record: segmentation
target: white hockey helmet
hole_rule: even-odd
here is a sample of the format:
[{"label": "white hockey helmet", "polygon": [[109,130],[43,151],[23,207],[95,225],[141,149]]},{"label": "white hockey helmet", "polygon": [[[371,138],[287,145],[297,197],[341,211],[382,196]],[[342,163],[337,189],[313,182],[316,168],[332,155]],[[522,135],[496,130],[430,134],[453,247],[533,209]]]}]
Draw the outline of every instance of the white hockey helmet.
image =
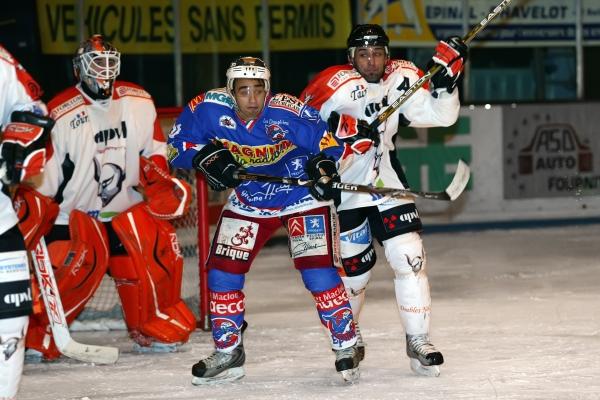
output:
[{"label": "white hockey helmet", "polygon": [[83,89],[88,95],[94,99],[109,99],[112,95],[113,84],[120,72],[120,54],[114,46],[105,40],[104,36],[95,34],[81,44],[76,53],[73,59],[73,66],[75,76],[81,84]]},{"label": "white hockey helmet", "polygon": [[227,80],[227,84],[226,88],[230,95],[234,96],[234,80],[242,78],[253,79],[263,79],[265,86],[265,90],[268,94],[270,87],[270,72],[263,60],[253,57],[240,57],[231,63],[226,73]]}]

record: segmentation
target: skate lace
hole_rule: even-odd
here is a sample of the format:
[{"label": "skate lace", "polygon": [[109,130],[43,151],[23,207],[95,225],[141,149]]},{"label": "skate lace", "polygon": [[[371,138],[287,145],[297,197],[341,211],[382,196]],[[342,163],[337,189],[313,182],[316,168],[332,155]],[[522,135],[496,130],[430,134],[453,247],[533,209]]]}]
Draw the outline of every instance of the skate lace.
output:
[{"label": "skate lace", "polygon": [[339,360],[347,358],[353,358],[355,354],[355,346],[350,346],[352,347],[344,348],[346,349],[335,350],[336,357],[336,361]]},{"label": "skate lace", "polygon": [[409,347],[415,352],[422,355],[426,355],[430,353],[437,352],[437,349],[431,344],[427,335],[413,335],[409,337]]},{"label": "skate lace", "polygon": [[215,352],[208,357],[202,360],[202,363],[208,368],[213,368],[228,362],[231,359],[233,351],[232,353],[227,353],[215,351]]}]

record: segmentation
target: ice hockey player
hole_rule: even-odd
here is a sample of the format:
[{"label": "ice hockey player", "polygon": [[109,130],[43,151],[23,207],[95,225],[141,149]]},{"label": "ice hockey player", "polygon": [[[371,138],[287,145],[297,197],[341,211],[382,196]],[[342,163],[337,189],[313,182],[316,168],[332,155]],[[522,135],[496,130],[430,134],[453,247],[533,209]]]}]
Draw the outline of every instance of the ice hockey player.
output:
[{"label": "ice hockey player", "polygon": [[[289,249],[295,268],[299,270],[304,284],[314,297],[320,321],[330,333],[331,345],[336,357],[335,366],[345,380],[353,381],[358,378],[358,358],[353,317],[342,282],[337,272],[337,232],[332,183],[339,179],[336,163],[343,158],[344,145],[336,141],[316,111],[289,94],[270,95],[270,72],[262,60],[252,57],[242,57],[233,62],[226,72],[227,86],[201,94],[191,101],[178,118],[169,136],[170,159],[173,166],[196,169],[204,174],[211,188],[218,191],[233,188],[218,222],[207,264],[209,269],[210,315],[215,352],[192,367],[192,383],[199,385],[230,381],[244,377],[245,356],[242,335],[245,308],[243,288],[246,274],[259,251],[275,230],[282,226],[287,230]],[[250,173],[318,180],[317,184],[311,188],[253,181],[242,182],[236,178],[236,172],[245,170]]]},{"label": "ice hockey player", "polygon": [[18,219],[10,197],[10,190],[23,181],[40,173],[45,162],[46,154],[45,146],[53,121],[47,117],[46,107],[40,100],[42,92],[40,87],[10,53],[0,45],[0,125],[2,133],[0,135],[0,399],[16,399],[23,368],[25,336],[28,328],[28,320],[32,305],[32,294],[30,284],[30,276],[24,239],[18,225]]},{"label": "ice hockey player", "polygon": [[[52,198],[59,206],[58,216],[51,230],[45,237],[68,323],[74,320],[94,293],[107,270],[114,280],[120,297],[126,325],[137,351],[175,351],[178,345],[186,342],[195,327],[195,317],[180,298],[183,260],[174,228],[167,220],[181,216],[189,205],[190,190],[187,184],[169,175],[165,141],[152,98],[144,89],[131,83],[116,80],[120,70],[120,54],[102,35],[93,35],[81,44],[73,59],[74,73],[78,83],[59,94],[48,103],[50,114],[57,122],[51,134],[52,152],[37,190],[41,195]],[[27,338],[28,355],[40,353],[48,361],[60,355],[53,341],[46,314],[42,312],[33,314]]]},{"label": "ice hockey player", "polygon": [[[438,43],[432,61],[443,66],[442,71],[434,76],[431,85],[427,84],[418,90],[374,132],[368,126],[388,105],[392,103],[424,74],[410,61],[390,58],[388,37],[380,25],[357,25],[351,32],[347,40],[348,64],[330,67],[316,75],[300,95],[301,99],[319,110],[321,118],[346,129],[337,129],[344,137],[337,136],[350,145],[355,153],[352,165],[341,173],[341,180],[345,182],[406,189],[408,185],[395,151],[394,138],[400,126],[422,127],[449,126],[457,120],[460,105],[456,85],[467,56],[467,47],[459,37],[453,37]],[[399,199],[343,191],[338,209],[341,229],[342,278],[346,288],[357,320],[363,306],[365,293],[376,258],[373,242],[373,236],[384,247],[386,259],[395,273],[394,286],[401,320],[406,333],[406,348],[412,370],[417,373],[432,376],[439,376],[439,365],[443,363],[443,355],[430,343],[429,332],[431,304],[425,253],[420,235],[422,224],[414,202],[411,198]],[[364,356],[364,345],[359,329],[356,329],[362,356]]]}]

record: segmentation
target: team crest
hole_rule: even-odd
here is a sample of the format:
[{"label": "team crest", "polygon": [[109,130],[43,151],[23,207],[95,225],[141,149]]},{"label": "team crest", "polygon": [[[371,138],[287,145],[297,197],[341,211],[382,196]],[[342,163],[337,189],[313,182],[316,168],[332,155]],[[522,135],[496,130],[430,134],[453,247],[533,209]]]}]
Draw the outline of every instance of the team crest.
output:
[{"label": "team crest", "polygon": [[213,336],[217,348],[224,349],[231,347],[237,343],[240,333],[240,328],[236,325],[234,321],[226,318],[212,318],[212,328]]},{"label": "team crest", "polygon": [[269,124],[271,125],[267,125],[266,130],[267,135],[270,137],[273,142],[278,142],[284,139],[288,131],[284,129],[278,124]]},{"label": "team crest", "polygon": [[354,338],[355,334],[355,330],[353,328],[353,314],[350,308],[346,307],[335,310],[332,314],[324,314],[320,317],[326,322],[328,330],[332,332],[333,340],[337,339],[340,343],[348,341]]},{"label": "team crest", "polygon": [[235,130],[237,126],[236,122],[229,116],[226,115],[222,115],[219,120],[219,125],[226,128],[233,130]]}]

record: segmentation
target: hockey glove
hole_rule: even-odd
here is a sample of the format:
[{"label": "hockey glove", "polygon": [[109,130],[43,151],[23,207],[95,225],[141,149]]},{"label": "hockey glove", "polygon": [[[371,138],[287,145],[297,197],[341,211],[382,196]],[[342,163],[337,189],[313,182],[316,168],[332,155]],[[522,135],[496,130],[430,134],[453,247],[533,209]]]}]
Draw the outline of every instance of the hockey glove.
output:
[{"label": "hockey glove", "polygon": [[229,150],[219,141],[214,140],[205,145],[194,157],[192,161],[194,168],[204,174],[209,185],[214,191],[223,191],[229,188],[235,188],[242,182],[238,179],[234,178],[233,174],[237,171],[242,170],[241,166],[235,159]]},{"label": "hockey glove", "polygon": [[340,190],[332,188],[333,182],[340,182],[340,178],[336,166],[335,161],[328,157],[323,153],[319,153],[308,160],[305,166],[305,171],[311,180],[315,182],[309,189],[312,196],[316,199],[321,201],[334,200],[334,202],[339,203],[340,195]]},{"label": "hockey glove", "polygon": [[379,142],[379,132],[375,129],[371,129],[366,121],[362,120],[358,120],[351,116],[346,114],[340,114],[334,111],[331,114],[327,122],[330,132],[334,133],[335,137],[345,142],[357,154],[363,154],[369,150],[373,145],[378,146]]},{"label": "hockey glove", "polygon": [[140,157],[140,174],[139,178],[140,184],[144,190],[147,211],[154,216],[160,219],[171,219],[179,217],[183,215],[188,211],[191,201],[191,187],[184,181],[171,176],[168,172],[163,170],[159,167],[151,160],[145,157]]},{"label": "hockey glove", "polygon": [[450,94],[456,86],[465,64],[468,58],[468,47],[460,37],[456,36],[452,36],[439,42],[435,49],[435,53],[428,65],[429,70],[435,63],[440,65],[444,68],[431,78],[434,89],[446,89]]},{"label": "hockey glove", "polygon": [[0,180],[7,185],[19,183],[42,172],[46,159],[46,143],[50,135],[50,131],[54,125],[54,120],[26,111],[14,111],[11,115],[11,122],[5,126],[0,145]]}]

